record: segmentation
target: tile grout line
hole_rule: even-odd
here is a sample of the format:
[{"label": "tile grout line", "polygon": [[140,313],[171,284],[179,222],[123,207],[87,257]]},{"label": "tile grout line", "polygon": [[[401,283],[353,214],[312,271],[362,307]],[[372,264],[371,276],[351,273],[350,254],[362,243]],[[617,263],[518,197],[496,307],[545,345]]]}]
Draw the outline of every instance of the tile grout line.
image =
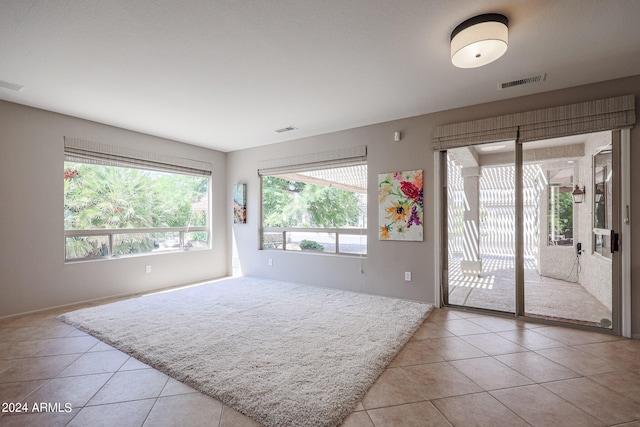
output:
[{"label": "tile grout line", "polygon": [[168,383],[171,378],[167,374],[167,378],[162,388],[158,394],[154,399],[153,405],[152,405],[141,424],[140,423],[140,427],[144,426],[150,415],[158,402],[159,399],[162,393],[166,387]]},{"label": "tile grout line", "polygon": [[[446,330],[454,335],[454,337],[458,338],[469,345],[486,354],[486,356],[482,356],[467,358],[459,359],[445,360],[446,363],[464,377],[468,379],[472,383],[476,385],[482,392],[467,393],[453,396],[446,396],[451,397],[465,396],[473,394],[482,393],[486,393],[490,394],[493,398],[497,400],[501,403],[503,403],[490,392],[498,390],[507,390],[515,388],[532,386],[536,385],[542,387],[568,404],[587,416],[601,422],[601,420],[591,415],[575,405],[545,387],[540,383],[532,379],[503,363],[500,360],[496,359],[494,355],[487,354],[481,349],[471,343],[467,342],[463,337],[466,336],[473,335],[475,334],[460,335],[448,329],[446,329],[446,325],[442,325]],[[507,387],[496,389],[487,390],[475,381],[466,375],[456,367],[449,362],[459,360],[469,360],[476,359],[485,358],[488,357],[497,362],[503,366],[521,375],[528,380],[532,382],[532,384],[516,386]],[[562,342],[564,348],[573,347],[570,345]],[[492,334],[499,336],[496,332],[490,331],[486,332]],[[578,378],[586,378],[586,376],[578,373],[577,374],[581,376]],[[407,377],[411,383],[415,385],[411,379],[407,374]],[[427,342],[427,346],[435,352],[435,351]],[[445,419],[451,423],[444,415],[438,410]],[[536,353],[531,350],[527,349],[527,353],[528,352]],[[566,366],[559,364],[567,369],[572,370]],[[584,351],[580,351],[583,353],[590,355],[590,354]],[[508,354],[515,354],[519,352],[515,352],[513,353],[505,353]],[[509,410],[512,412],[510,408],[503,404]],[[486,334],[484,333],[480,333],[475,335]],[[514,414],[517,416],[522,419],[518,414]],[[431,400],[426,400],[432,403]],[[438,409],[434,404],[433,406]],[[475,324],[475,322],[471,322]],[[481,327],[481,325],[477,325]],[[518,345],[520,344],[514,343]],[[539,355],[543,357],[545,356]],[[442,357],[441,355],[438,356]]]}]

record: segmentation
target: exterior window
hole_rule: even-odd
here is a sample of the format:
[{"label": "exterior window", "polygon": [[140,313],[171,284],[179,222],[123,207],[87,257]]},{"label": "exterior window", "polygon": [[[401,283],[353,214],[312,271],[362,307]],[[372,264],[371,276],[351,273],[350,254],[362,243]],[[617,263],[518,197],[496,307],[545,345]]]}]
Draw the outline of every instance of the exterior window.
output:
[{"label": "exterior window", "polygon": [[573,246],[573,201],[571,193],[573,187],[549,186],[548,191],[549,200],[548,201],[549,210],[548,215],[549,245]]},{"label": "exterior window", "polygon": [[209,248],[210,244],[209,196],[210,176],[198,176],[171,172],[69,161],[64,162],[64,206],[65,260],[71,261]]},{"label": "exterior window", "polygon": [[262,176],[262,248],[292,251],[305,251],[315,253],[330,253],[348,255],[366,255],[367,244],[366,227],[367,205],[367,164],[359,164],[350,166],[327,169],[298,171],[294,173],[290,173]]}]

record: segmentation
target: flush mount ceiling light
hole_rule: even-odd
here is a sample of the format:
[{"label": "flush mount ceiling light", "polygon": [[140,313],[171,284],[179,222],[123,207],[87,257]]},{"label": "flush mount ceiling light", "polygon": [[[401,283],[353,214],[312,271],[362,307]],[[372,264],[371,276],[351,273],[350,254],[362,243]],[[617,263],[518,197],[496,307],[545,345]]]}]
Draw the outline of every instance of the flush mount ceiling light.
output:
[{"label": "flush mount ceiling light", "polygon": [[463,22],[454,29],[451,35],[451,60],[454,66],[461,68],[473,68],[482,66],[492,62],[499,58],[506,52],[508,44],[508,20],[506,16],[499,14],[483,14],[469,19]]}]

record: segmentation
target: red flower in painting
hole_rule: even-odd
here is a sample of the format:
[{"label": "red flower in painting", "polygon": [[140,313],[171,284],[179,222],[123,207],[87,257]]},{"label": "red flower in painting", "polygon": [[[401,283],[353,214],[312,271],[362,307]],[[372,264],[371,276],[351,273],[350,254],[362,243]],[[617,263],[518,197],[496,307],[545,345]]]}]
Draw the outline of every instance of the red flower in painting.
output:
[{"label": "red flower in painting", "polygon": [[407,181],[402,181],[401,184],[401,191],[408,197],[412,199],[417,200],[420,198],[420,191],[418,187],[412,183]]},{"label": "red flower in painting", "polygon": [[66,180],[71,179],[77,176],[78,176],[78,171],[74,169],[65,169],[64,174],[64,179]]}]

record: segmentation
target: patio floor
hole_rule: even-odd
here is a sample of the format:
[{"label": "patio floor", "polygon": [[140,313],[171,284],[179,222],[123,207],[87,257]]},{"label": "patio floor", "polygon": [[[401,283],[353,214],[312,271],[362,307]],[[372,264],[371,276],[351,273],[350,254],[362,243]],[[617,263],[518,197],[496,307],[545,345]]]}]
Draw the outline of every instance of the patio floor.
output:
[{"label": "patio floor", "polygon": [[[584,323],[595,326],[601,324],[607,327],[606,322],[613,318],[610,310],[578,283],[571,282],[545,277],[538,274],[533,260],[525,260],[525,314],[535,317],[545,317],[577,323]],[[449,304],[515,313],[515,263],[513,257],[483,257],[483,273],[478,277],[464,277],[460,269],[460,258],[451,259],[449,267]]]}]

